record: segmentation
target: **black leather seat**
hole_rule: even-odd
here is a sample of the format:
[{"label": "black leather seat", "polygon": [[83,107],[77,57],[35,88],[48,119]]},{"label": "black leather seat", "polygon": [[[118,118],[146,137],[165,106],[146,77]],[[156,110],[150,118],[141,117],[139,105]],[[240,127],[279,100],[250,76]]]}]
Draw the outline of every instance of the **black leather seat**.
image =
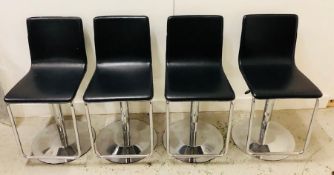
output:
[{"label": "black leather seat", "polygon": [[298,16],[293,14],[289,15],[288,14],[284,15],[280,14],[275,15],[269,14],[263,14],[259,15],[246,15],[243,20],[242,34],[239,55],[239,67],[246,82],[253,96],[258,99],[292,98],[318,98],[322,96],[321,92],[296,66],[294,57],[297,34]]},{"label": "black leather seat", "polygon": [[86,56],[83,32],[81,19],[77,17],[33,17],[27,19],[28,37],[31,56],[31,67],[28,73],[9,91],[5,97],[5,101],[11,103],[27,103],[44,102],[48,103],[53,102],[70,102],[74,98],[86,70]]},{"label": "black leather seat", "polygon": [[89,102],[116,101],[149,100],[153,98],[153,84],[151,58],[150,34],[148,17],[144,16],[103,16],[94,18],[95,47],[97,63],[96,70],[90,83],[84,95],[84,101]]},{"label": "black leather seat", "polygon": [[222,66],[222,54],[223,32],[223,16],[173,16],[168,18],[167,32],[166,72],[165,93],[166,99],[170,101],[229,101],[234,99],[235,97],[234,93],[224,73]]}]

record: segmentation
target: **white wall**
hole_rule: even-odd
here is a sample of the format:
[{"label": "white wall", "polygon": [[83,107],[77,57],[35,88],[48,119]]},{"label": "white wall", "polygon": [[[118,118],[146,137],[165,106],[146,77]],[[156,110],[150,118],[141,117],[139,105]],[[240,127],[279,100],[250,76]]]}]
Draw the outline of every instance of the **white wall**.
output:
[{"label": "white wall", "polygon": [[[147,15],[150,19],[155,91],[154,103],[155,111],[159,112],[164,111],[164,77],[166,22],[168,16],[172,15],[199,14],[218,14],[224,16],[224,34],[223,65],[226,73],[236,93],[236,109],[249,109],[250,95],[243,95],[247,88],[239,71],[237,63],[242,18],[244,14],[259,13],[295,13],[299,15],[299,25],[296,55],[296,61],[299,67],[322,91],[324,96],[321,100],[321,107],[325,107],[328,99],[334,98],[334,83],[332,78],[334,65],[334,33],[334,15],[333,11],[334,5],[334,0],[281,0],[277,1],[271,0],[201,0],[175,0],[175,4],[172,0],[100,0],[57,0],[53,1],[37,0],[9,0],[11,1],[0,1],[0,83],[5,92],[9,91],[24,75],[29,69],[30,61],[25,20],[31,16],[45,16],[49,15],[66,16],[78,16],[82,18],[84,27],[88,61],[88,72],[76,98],[78,111],[82,111],[82,95],[85,89],[94,69],[95,59],[93,44],[93,17],[100,15]],[[49,112],[48,108],[37,106],[33,108],[24,107],[14,108],[16,114],[24,116],[40,114],[45,115]],[[306,108],[311,107],[312,103],[288,101],[279,103],[278,108]],[[101,113],[116,111],[118,106],[94,105],[93,111]],[[226,105],[222,106],[211,103],[202,106],[202,110],[217,110],[226,109]],[[185,105],[178,105],[177,111],[186,110]]]}]

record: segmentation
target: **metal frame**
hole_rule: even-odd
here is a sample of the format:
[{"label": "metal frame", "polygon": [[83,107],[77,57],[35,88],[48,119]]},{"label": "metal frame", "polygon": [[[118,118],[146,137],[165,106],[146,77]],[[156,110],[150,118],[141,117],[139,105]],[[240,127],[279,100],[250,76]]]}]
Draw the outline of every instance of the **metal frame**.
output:
[{"label": "metal frame", "polygon": [[[81,155],[81,149],[78,131],[77,124],[77,122],[75,114],[75,110],[72,102],[70,103],[46,103],[48,104],[52,104],[54,112],[56,115],[54,115],[56,122],[57,127],[59,132],[61,141],[64,146],[66,146],[67,140],[67,136],[63,121],[63,114],[62,116],[60,105],[63,104],[70,104],[72,120],[73,120],[73,125],[75,133],[75,137],[77,145],[77,150],[78,152],[76,156],[41,156],[27,155],[24,151],[19,134],[17,128],[14,116],[13,117],[12,111],[10,105],[10,103],[7,103],[7,108],[8,114],[9,114],[13,132],[15,137],[15,139],[23,157],[29,159],[58,159],[73,160],[78,159]],[[56,111],[58,109],[59,114],[58,116]]]},{"label": "metal frame", "polygon": [[[287,155],[285,156],[294,155],[299,155],[304,153],[309,143],[313,126],[314,121],[313,123],[314,118],[317,113],[319,104],[319,100],[317,97],[315,104],[310,121],[305,142],[302,150],[298,151],[290,152],[266,152],[260,153],[251,151],[249,147],[250,147],[251,143],[252,125],[253,120],[255,111],[255,102],[256,100],[253,96],[252,100],[250,116],[249,122],[247,139],[246,146],[246,152],[251,155],[257,156],[272,155]],[[262,120],[260,136],[261,136],[259,141],[261,141],[263,145],[267,128],[268,121],[269,123],[271,112],[270,115],[266,117],[264,116],[263,120]],[[265,110],[269,108],[270,108],[267,103],[268,103],[268,98],[267,100]],[[273,107],[273,105],[272,104],[271,111]]]},{"label": "metal frame", "polygon": [[[149,101],[150,110],[149,108],[150,134],[150,152],[149,154],[141,155],[128,154],[122,155],[101,155],[97,150],[94,141],[94,136],[93,136],[91,120],[88,103],[85,103],[86,116],[87,120],[90,138],[91,146],[93,148],[94,152],[97,157],[106,159],[117,158],[143,158],[151,156],[153,154],[154,146],[154,141],[153,112],[153,108],[152,101]],[[131,130],[127,129],[126,128],[130,127],[128,125],[129,120],[128,116],[123,116],[124,112],[128,110],[128,108],[124,109],[123,110],[121,106],[122,121],[123,125],[123,129],[126,129],[126,131],[125,135],[129,137],[130,131]],[[122,101],[124,102],[119,102],[121,103],[125,102],[126,103],[128,102]],[[130,139],[129,141],[126,143],[130,143]],[[128,137],[125,138],[128,139]]]},{"label": "metal frame", "polygon": [[[234,108],[234,101],[230,101],[229,115],[228,120],[228,128],[226,136],[225,144],[225,148],[222,152],[221,154],[186,154],[183,155],[179,154],[172,154],[170,151],[170,125],[169,106],[170,101],[166,101],[166,141],[166,145],[167,153],[169,156],[182,159],[183,158],[192,158],[211,157],[220,157],[224,156],[227,152],[228,150],[231,132],[231,127],[233,114]],[[198,114],[198,111],[193,112],[193,109],[198,108],[199,104],[194,106],[192,104],[191,109],[192,109],[191,116],[191,124],[190,128],[192,129],[191,133],[196,134],[197,117],[193,117]],[[190,134],[190,138],[192,138],[192,142],[196,140],[196,135],[195,137]]]}]

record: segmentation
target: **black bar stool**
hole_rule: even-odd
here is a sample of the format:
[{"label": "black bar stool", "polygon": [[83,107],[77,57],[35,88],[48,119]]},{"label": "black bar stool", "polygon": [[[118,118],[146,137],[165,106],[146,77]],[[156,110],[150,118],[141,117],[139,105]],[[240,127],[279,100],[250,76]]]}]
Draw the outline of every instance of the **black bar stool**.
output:
[{"label": "black bar stool", "polygon": [[[166,108],[166,115],[167,127],[164,136],[164,144],[168,154],[180,160],[187,162],[204,162],[223,155],[227,152],[230,135],[231,119],[233,108],[233,101],[235,97],[234,93],[224,73],[222,66],[223,21],[223,16],[172,16],[168,18],[167,29],[166,73],[165,88],[165,96],[167,100]],[[199,104],[200,101],[230,101],[229,119],[224,152],[224,138],[217,128],[210,124],[205,122],[198,122]],[[169,102],[175,102],[178,101],[191,101],[190,123],[188,120],[181,120],[170,125],[169,116]]]},{"label": "black bar stool", "polygon": [[[86,56],[81,18],[75,17],[33,17],[27,19],[28,37],[31,56],[31,67],[28,73],[9,91],[4,100],[6,102],[16,140],[24,157],[29,158],[36,158],[43,162],[54,164],[69,162],[78,158],[90,149],[89,139],[87,124],[76,121],[76,116],[72,101],[77,91],[81,81],[86,71]],[[10,105],[11,104],[18,104],[35,103],[52,104],[54,112],[55,123],[48,126],[35,137],[32,144],[32,155],[27,155],[23,150]],[[71,109],[73,122],[64,120],[60,104],[69,104]]]},{"label": "black bar stool", "polygon": [[[94,143],[93,134],[91,131],[91,144],[97,156],[118,163],[130,163],[138,161],[152,154],[155,145],[156,138],[156,134],[153,128],[153,120],[152,115],[153,107],[150,101],[153,97],[153,86],[152,67],[150,37],[149,20],[147,16],[103,16],[94,18],[95,47],[97,63],[95,72],[91,81],[85,93],[84,98],[86,109],[86,114],[90,129],[91,127],[89,108],[88,103],[116,102],[120,102],[121,116],[121,120],[110,124],[103,128],[97,136],[95,144]],[[144,122],[137,120],[129,120],[128,101],[149,101],[150,108],[149,111],[150,124],[148,125]]]},{"label": "black bar stool", "polygon": [[[318,98],[322,96],[321,92],[296,66],[294,57],[297,34],[298,16],[291,14],[262,14],[260,15],[246,15],[243,20],[243,23],[239,56],[239,64],[240,70],[248,86],[253,97],[252,99],[251,112],[249,120],[243,121],[233,127],[232,136],[234,141],[239,148],[250,154],[265,160],[279,160],[285,158],[290,155],[295,155],[302,154],[305,150],[310,139],[313,120],[317,110],[319,102]],[[310,122],[303,150],[299,151],[295,151],[295,141],[290,131],[278,123],[270,120],[275,100],[280,99],[290,99],[292,98],[315,98],[316,101]],[[253,123],[256,99],[261,100],[266,100],[262,121],[257,124]]]}]

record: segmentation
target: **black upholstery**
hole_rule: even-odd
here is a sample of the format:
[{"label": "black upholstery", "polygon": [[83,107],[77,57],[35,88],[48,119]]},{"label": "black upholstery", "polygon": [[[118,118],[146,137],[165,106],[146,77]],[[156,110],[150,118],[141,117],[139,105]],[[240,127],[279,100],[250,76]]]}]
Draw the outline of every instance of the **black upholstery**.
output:
[{"label": "black upholstery", "polygon": [[165,94],[166,99],[170,101],[193,101],[191,100],[202,101],[206,100],[214,101],[223,100],[221,101],[233,100],[235,97],[234,93],[224,73],[222,66],[222,54],[223,32],[223,16],[172,16],[168,18],[167,31],[166,71]]},{"label": "black upholstery", "polygon": [[74,97],[86,70],[86,56],[83,32],[81,19],[76,17],[33,17],[27,19],[28,38],[31,56],[31,67],[29,71],[8,93],[5,97],[5,102],[16,103],[53,102],[70,102]]},{"label": "black upholstery", "polygon": [[239,55],[239,66],[245,80],[253,96],[258,99],[291,98],[318,98],[322,96],[321,92],[303,73],[299,71],[295,64],[294,54],[297,35],[298,16],[291,14],[263,14],[259,15],[246,15],[243,20],[242,34]]},{"label": "black upholstery", "polygon": [[90,83],[84,95],[84,101],[91,102],[114,101],[149,100],[153,98],[153,84],[151,60],[151,51],[150,38],[149,19],[145,16],[103,16],[94,18],[95,47],[97,63],[96,70]]}]

